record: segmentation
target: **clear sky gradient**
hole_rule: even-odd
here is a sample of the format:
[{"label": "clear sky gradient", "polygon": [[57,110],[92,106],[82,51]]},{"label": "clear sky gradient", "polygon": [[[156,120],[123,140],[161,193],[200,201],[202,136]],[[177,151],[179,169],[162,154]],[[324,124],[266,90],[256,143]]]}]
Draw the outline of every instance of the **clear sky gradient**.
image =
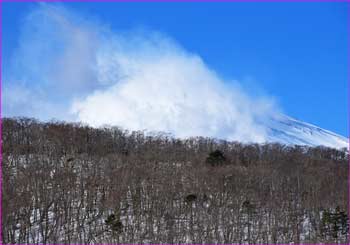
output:
[{"label": "clear sky gradient", "polygon": [[[107,23],[112,30],[120,31],[138,28],[156,30],[170,36],[190,52],[198,54],[208,66],[225,77],[239,80],[251,94],[260,93],[271,95],[275,98],[285,114],[346,136],[348,135],[347,122],[347,105],[348,65],[347,3],[98,3],[67,3],[63,5],[75,11]],[[23,19],[30,10],[36,7],[37,3],[2,3],[2,54],[4,75],[17,46]]]}]

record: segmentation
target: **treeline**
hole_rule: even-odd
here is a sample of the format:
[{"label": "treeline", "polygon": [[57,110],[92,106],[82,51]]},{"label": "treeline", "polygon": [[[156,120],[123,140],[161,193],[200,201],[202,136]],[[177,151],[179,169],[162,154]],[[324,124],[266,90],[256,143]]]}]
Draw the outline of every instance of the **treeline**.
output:
[{"label": "treeline", "polygon": [[93,128],[77,123],[54,122],[44,123],[28,118],[3,118],[2,123],[2,174],[3,178],[2,201],[2,225],[3,243],[240,243],[348,243],[349,228],[348,197],[348,153],[346,149],[340,150],[323,147],[289,146],[277,144],[244,144],[200,137],[180,140],[161,133],[150,136],[140,132],[129,132],[115,127]]}]

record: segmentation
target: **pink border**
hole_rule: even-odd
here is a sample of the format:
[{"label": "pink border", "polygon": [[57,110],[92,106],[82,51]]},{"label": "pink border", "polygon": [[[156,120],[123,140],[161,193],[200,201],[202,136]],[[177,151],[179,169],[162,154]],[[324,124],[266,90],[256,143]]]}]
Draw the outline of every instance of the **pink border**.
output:
[{"label": "pink border", "polygon": [[[348,40],[347,44],[348,52],[348,60],[347,58],[348,64],[348,105],[347,103],[348,109],[348,135],[349,145],[348,150],[350,151],[350,108],[350,2],[349,0],[347,4],[348,9],[347,29],[347,36]],[[349,164],[348,177],[348,213],[350,213],[350,158],[348,164]]]},{"label": "pink border", "polygon": [[[350,0],[240,0],[176,0],[0,0],[0,54],[0,245],[3,244],[2,223],[2,2],[348,2],[348,21],[347,25],[348,37],[348,103],[348,138],[350,139]],[[350,214],[350,160],[349,158],[348,187],[348,210]],[[68,245],[66,244],[47,244],[50,245]],[[115,245],[113,244],[95,244],[98,245]],[[132,244],[120,244],[123,245],[134,245]],[[82,244],[71,244],[74,245],[84,245]],[[268,244],[258,244],[261,245],[270,245]],[[350,148],[350,141],[349,142],[349,150]],[[308,244],[311,245],[317,245],[315,244]],[[222,245],[228,245],[227,243]],[[147,245],[152,245],[150,244],[144,244]],[[283,244],[277,244],[280,245],[285,245]]]},{"label": "pink border", "polygon": [[350,0],[0,0],[0,2],[350,2]]},{"label": "pink border", "polygon": [[0,241],[1,245],[3,241],[2,226],[2,3],[0,3]]}]

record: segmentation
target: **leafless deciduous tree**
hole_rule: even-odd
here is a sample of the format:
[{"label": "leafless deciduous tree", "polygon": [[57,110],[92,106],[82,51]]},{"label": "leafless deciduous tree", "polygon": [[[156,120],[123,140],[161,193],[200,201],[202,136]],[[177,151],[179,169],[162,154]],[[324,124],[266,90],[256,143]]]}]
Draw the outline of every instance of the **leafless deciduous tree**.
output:
[{"label": "leafless deciduous tree", "polygon": [[94,129],[85,125],[60,122],[43,123],[27,118],[4,118],[3,123],[3,196],[2,225],[3,243],[203,243],[349,243],[348,196],[348,151],[322,147],[288,146],[277,144],[244,144],[207,138],[176,139],[163,134],[148,136],[141,132],[129,132],[115,127]]}]

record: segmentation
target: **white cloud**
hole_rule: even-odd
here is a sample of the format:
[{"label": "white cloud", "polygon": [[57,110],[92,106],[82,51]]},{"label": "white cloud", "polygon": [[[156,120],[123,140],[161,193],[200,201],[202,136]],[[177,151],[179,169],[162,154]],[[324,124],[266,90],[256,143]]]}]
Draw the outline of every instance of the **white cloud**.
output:
[{"label": "white cloud", "polygon": [[[266,140],[266,129],[258,122],[267,116],[276,112],[276,108],[270,98],[252,98],[240,88],[238,81],[225,81],[214,71],[209,68],[199,56],[186,51],[170,38],[157,32],[140,32],[116,33],[98,23],[91,23],[61,7],[43,4],[31,14],[26,23],[17,56],[17,66],[23,70],[27,80],[37,79],[36,83],[44,93],[40,100],[45,99],[53,111],[55,106],[64,112],[61,119],[73,118],[95,126],[99,126],[107,124],[120,126],[126,129],[170,132],[178,137],[199,136],[208,136],[233,140],[261,142]],[[26,86],[28,91],[35,92],[35,86],[29,86],[27,81]],[[45,111],[41,117],[46,118],[54,113]],[[35,34],[27,31],[35,29]],[[39,25],[45,20],[46,25]],[[41,55],[46,51],[46,56]]]}]

